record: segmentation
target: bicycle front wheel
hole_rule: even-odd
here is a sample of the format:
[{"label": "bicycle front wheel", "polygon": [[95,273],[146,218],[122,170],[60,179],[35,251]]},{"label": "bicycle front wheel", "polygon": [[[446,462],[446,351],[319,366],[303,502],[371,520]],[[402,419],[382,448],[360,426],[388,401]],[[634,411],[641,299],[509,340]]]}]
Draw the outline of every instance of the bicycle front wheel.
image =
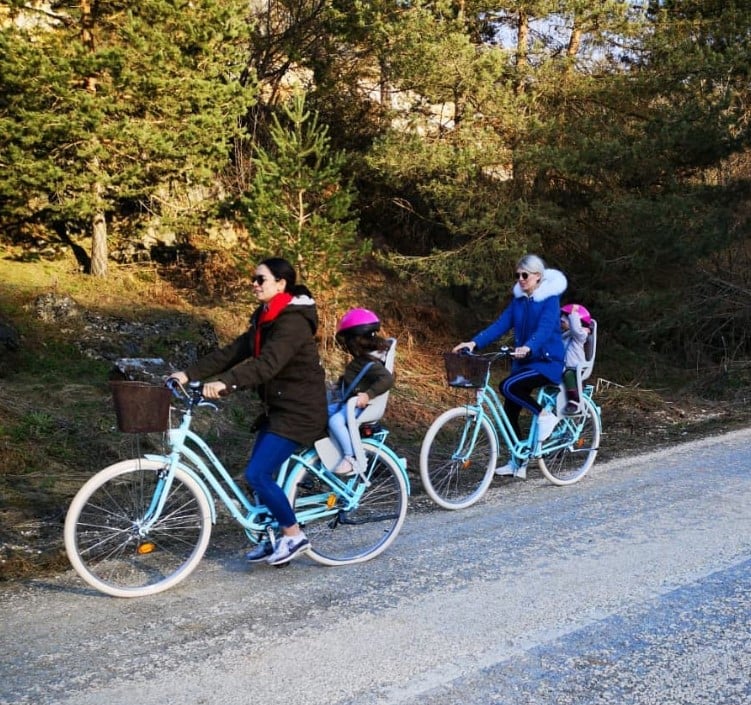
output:
[{"label": "bicycle front wheel", "polygon": [[200,485],[182,469],[176,469],[162,512],[153,521],[147,518],[156,501],[156,493],[163,490],[164,463],[142,459],[130,459],[107,467],[89,479],[74,497],[66,516],[64,538],[67,555],[74,569],[87,584],[106,594],[118,597],[134,597],[150,595],[170,588],[189,575],[200,561],[207,547],[211,531],[211,513],[209,501]]},{"label": "bicycle front wheel", "polygon": [[582,403],[582,413],[563,418],[551,436],[543,445],[543,453],[539,460],[539,466],[542,473],[551,483],[560,486],[573,484],[581,480],[593,465],[599,448],[601,433],[601,419],[591,399],[585,399]]},{"label": "bicycle front wheel", "polygon": [[498,454],[497,436],[487,417],[479,419],[477,410],[464,407],[458,407],[446,411],[437,418],[428,430],[422,442],[420,457],[420,473],[423,486],[429,497],[438,505],[449,510],[463,509],[472,505],[484,496],[493,478]]},{"label": "bicycle front wheel", "polygon": [[[377,557],[393,543],[404,522],[408,506],[408,490],[402,471],[394,459],[371,444],[363,442],[368,467],[365,474],[369,482],[356,505],[348,508],[349,501],[333,484],[312,474],[301,464],[294,469],[288,485],[288,497],[297,514],[312,517],[304,522],[304,530],[312,547],[307,555],[320,564],[332,566],[360,563]],[[344,482],[359,487],[363,481],[358,478],[340,478]]]}]

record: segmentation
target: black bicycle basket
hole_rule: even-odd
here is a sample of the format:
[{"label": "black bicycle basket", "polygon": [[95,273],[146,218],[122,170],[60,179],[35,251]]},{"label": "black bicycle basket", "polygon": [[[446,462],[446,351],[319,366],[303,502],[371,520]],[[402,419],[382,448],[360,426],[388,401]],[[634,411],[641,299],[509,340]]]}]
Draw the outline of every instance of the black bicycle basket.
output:
[{"label": "black bicycle basket", "polygon": [[444,359],[448,385],[452,387],[467,388],[476,388],[484,385],[491,360],[485,357],[454,353],[444,353]]},{"label": "black bicycle basket", "polygon": [[121,432],[128,433],[143,433],[168,431],[169,425],[169,412],[172,395],[168,387],[133,381],[110,381],[118,427]]}]

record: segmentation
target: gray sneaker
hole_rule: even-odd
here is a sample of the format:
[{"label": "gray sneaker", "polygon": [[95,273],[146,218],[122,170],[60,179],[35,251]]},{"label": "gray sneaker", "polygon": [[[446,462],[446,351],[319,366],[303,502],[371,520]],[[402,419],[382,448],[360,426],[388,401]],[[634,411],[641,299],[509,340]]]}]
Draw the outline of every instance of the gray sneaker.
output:
[{"label": "gray sneaker", "polygon": [[263,540],[254,548],[246,553],[245,559],[250,563],[256,563],[265,562],[274,551],[269,540]]},{"label": "gray sneaker", "polygon": [[495,475],[502,476],[514,476],[516,469],[516,465],[512,460],[504,465],[498,467],[494,470]]},{"label": "gray sneaker", "polygon": [[495,475],[502,476],[513,476],[522,479],[526,479],[527,461],[519,465],[514,460],[510,460],[506,465],[498,467],[494,470]]},{"label": "gray sneaker", "polygon": [[281,536],[276,543],[273,553],[266,559],[268,564],[273,565],[279,565],[287,562],[297,557],[310,550],[310,543],[303,532],[296,536]]}]

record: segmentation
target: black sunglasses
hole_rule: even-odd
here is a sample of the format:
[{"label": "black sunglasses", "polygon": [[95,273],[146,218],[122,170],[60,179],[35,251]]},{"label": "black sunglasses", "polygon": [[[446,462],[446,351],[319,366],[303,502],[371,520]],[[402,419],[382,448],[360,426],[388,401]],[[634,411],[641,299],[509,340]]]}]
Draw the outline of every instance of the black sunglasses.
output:
[{"label": "black sunglasses", "polygon": [[530,274],[529,272],[523,271],[521,272],[515,272],[515,277],[518,281],[518,279],[522,279],[526,280],[529,278]]},{"label": "black sunglasses", "polygon": [[256,275],[252,277],[251,282],[260,286],[264,286],[263,285],[268,278],[269,277],[267,277],[263,275]]}]

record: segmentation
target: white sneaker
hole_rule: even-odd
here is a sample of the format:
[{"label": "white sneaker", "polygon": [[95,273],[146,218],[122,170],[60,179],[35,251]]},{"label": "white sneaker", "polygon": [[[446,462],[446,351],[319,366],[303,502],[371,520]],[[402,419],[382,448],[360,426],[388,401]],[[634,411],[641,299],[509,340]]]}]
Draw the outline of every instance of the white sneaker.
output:
[{"label": "white sneaker", "polygon": [[494,470],[495,475],[502,476],[513,476],[516,470],[516,465],[511,461],[503,465],[498,467]]},{"label": "white sneaker", "polygon": [[559,421],[559,418],[554,414],[544,409],[538,416],[538,441],[545,441],[552,433]]},{"label": "white sneaker", "polygon": [[283,536],[277,541],[272,554],[267,559],[267,563],[271,565],[279,565],[287,562],[297,557],[310,550],[310,543],[303,532],[294,536]]},{"label": "white sneaker", "polygon": [[527,462],[522,463],[521,465],[518,465],[512,460],[506,464],[495,469],[494,473],[499,476],[513,476],[522,479],[526,479]]},{"label": "white sneaker", "polygon": [[337,475],[342,475],[344,476],[353,474],[354,469],[355,459],[353,456],[344,456],[337,465],[333,472]]}]

